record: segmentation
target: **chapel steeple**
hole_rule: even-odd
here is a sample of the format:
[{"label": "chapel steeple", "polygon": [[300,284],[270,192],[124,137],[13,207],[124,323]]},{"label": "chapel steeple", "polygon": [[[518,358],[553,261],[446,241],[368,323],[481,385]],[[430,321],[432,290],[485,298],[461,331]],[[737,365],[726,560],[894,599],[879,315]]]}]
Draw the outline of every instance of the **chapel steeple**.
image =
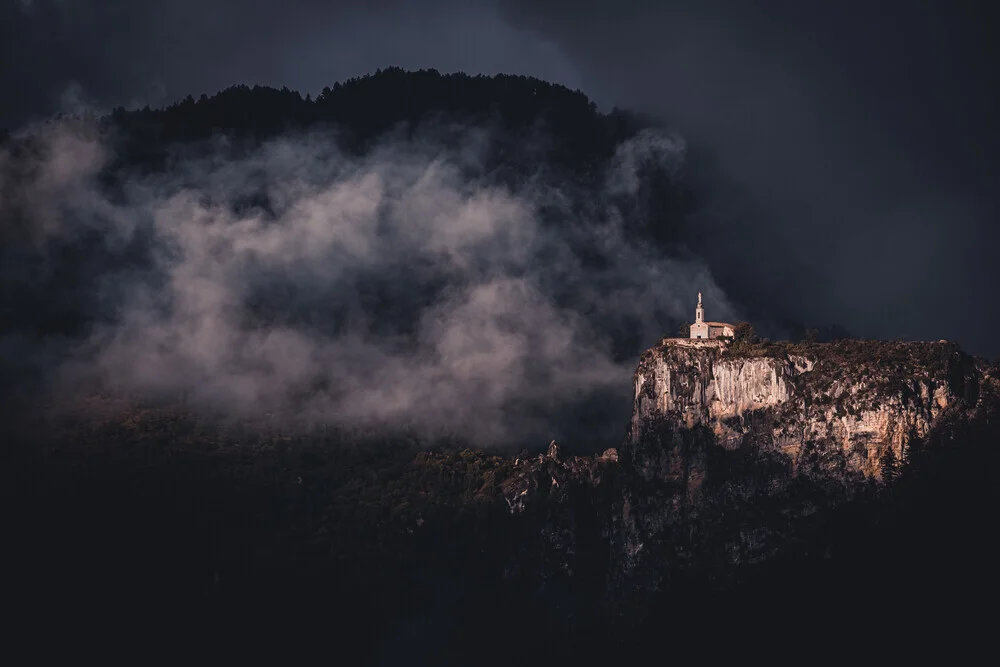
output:
[{"label": "chapel steeple", "polygon": [[705,321],[705,317],[701,291],[699,292],[696,310],[696,316],[695,323],[690,326],[690,339],[697,339],[733,338],[735,326],[725,322]]}]

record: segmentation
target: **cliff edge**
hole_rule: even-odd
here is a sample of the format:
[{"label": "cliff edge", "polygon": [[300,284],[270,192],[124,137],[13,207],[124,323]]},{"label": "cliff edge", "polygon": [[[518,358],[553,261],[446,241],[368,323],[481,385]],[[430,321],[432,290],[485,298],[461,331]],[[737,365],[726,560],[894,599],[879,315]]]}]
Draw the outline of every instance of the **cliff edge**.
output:
[{"label": "cliff edge", "polygon": [[634,408],[626,444],[636,450],[667,446],[677,432],[708,429],[716,445],[728,450],[748,449],[775,454],[792,474],[809,469],[812,454],[821,453],[823,471],[846,479],[882,479],[884,466],[904,460],[909,447],[926,437],[946,413],[975,411],[981,404],[983,383],[994,382],[988,365],[947,342],[917,343],[848,340],[825,344],[814,343],[689,346],[667,339],[643,354],[634,376]]},{"label": "cliff edge", "polygon": [[1000,395],[997,369],[948,342],[898,342],[847,340],[830,343],[775,343],[740,341],[730,344],[694,345],[682,340],[666,339],[643,354],[634,376],[634,409],[621,455],[625,483],[609,534],[614,554],[614,577],[621,591],[660,590],[677,571],[702,571],[721,581],[741,566],[757,564],[806,544],[817,544],[830,512],[852,501],[876,497],[902,474],[917,469],[922,456],[995,431]]}]

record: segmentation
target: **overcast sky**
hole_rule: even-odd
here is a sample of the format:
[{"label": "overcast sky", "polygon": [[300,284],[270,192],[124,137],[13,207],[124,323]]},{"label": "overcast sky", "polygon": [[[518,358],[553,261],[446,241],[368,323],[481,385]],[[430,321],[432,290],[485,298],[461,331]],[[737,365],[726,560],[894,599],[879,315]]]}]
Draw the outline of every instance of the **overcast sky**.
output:
[{"label": "overcast sky", "polygon": [[701,213],[704,231],[695,250],[707,257],[722,286],[750,305],[770,300],[783,314],[816,324],[836,323],[864,336],[956,339],[973,352],[999,355],[996,331],[1000,316],[993,285],[1000,284],[996,155],[1000,146],[995,66],[1000,54],[991,43],[997,25],[991,3],[951,1],[740,0],[464,0],[348,0],[0,0],[0,128],[64,107],[158,104],[240,83],[264,83],[315,92],[334,81],[390,65],[448,71],[526,73],[582,89],[607,110],[616,105],[653,112],[681,131],[711,164],[712,191]]}]

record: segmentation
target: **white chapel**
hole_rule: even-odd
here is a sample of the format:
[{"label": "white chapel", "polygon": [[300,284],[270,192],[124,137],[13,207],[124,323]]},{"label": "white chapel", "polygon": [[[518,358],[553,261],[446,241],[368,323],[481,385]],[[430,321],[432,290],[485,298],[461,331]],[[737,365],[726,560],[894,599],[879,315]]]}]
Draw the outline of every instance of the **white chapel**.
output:
[{"label": "white chapel", "polygon": [[690,326],[690,339],[712,339],[725,336],[733,338],[735,325],[723,322],[706,322],[704,319],[704,310],[702,302],[702,295],[699,291],[696,313],[695,323]]}]

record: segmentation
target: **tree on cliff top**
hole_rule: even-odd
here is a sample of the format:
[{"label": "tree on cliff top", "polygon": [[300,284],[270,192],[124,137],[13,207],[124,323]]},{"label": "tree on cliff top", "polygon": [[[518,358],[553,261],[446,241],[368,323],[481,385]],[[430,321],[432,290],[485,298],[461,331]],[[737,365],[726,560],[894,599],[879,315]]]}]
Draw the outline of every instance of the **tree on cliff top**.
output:
[{"label": "tree on cliff top", "polygon": [[734,330],[733,341],[737,343],[745,343],[752,344],[758,342],[759,340],[752,326],[749,322],[744,321],[735,325]]}]

